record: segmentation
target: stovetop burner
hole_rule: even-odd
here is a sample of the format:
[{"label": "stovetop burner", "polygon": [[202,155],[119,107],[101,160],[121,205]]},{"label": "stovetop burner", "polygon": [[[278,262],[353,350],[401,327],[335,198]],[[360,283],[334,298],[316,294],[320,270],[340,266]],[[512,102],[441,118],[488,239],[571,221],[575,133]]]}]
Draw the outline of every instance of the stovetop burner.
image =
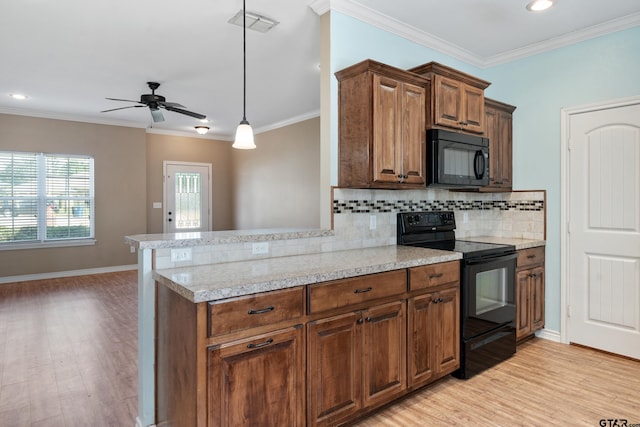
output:
[{"label": "stovetop burner", "polygon": [[516,248],[512,245],[477,242],[471,240],[456,240],[454,231],[456,227],[455,222],[455,214],[451,211],[438,211],[434,212],[417,212],[399,213],[397,220],[397,244],[402,245],[454,251],[463,253],[463,259],[474,258],[480,258],[505,254],[514,253]]}]

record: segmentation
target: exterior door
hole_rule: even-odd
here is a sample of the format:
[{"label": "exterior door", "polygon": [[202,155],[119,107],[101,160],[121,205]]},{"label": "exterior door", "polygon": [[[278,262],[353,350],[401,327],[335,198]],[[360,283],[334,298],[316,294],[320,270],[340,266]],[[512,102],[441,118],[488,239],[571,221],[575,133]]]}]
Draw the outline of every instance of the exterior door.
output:
[{"label": "exterior door", "polygon": [[635,358],[640,359],[640,102],[623,105],[578,112],[569,115],[568,210],[567,260],[569,285],[568,341]]},{"label": "exterior door", "polygon": [[210,182],[211,170],[211,164],[175,162],[164,161],[164,170],[165,193],[164,200],[164,233],[187,232],[198,232],[211,230]]}]

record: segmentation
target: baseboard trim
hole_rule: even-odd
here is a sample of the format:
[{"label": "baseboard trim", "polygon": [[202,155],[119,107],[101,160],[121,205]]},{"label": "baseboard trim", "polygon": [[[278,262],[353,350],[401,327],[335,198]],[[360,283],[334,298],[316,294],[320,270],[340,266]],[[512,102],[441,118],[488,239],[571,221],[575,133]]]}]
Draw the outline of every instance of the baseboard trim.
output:
[{"label": "baseboard trim", "polygon": [[0,284],[38,280],[42,280],[77,276],[98,274],[134,270],[138,268],[137,264],[129,265],[106,267],[87,269],[66,271],[28,275],[12,276],[0,277]]},{"label": "baseboard trim", "polygon": [[541,330],[536,332],[535,335],[540,338],[546,339],[560,343],[562,343],[561,336],[560,332],[544,329]]}]

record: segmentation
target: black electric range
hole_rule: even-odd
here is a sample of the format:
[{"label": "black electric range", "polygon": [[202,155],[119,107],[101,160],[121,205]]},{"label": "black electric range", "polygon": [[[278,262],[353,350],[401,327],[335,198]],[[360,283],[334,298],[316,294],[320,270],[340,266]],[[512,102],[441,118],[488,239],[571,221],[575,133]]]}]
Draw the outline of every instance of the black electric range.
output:
[{"label": "black electric range", "polygon": [[456,240],[454,231],[456,227],[454,212],[449,211],[399,213],[397,217],[397,244],[402,245],[454,251],[462,253],[462,260],[460,264],[460,339],[461,343],[460,368],[453,375],[459,378],[468,378],[508,358],[515,353],[516,347],[515,322],[516,313],[515,302],[515,272],[517,256],[515,246],[471,241]]},{"label": "black electric range", "polygon": [[463,259],[488,257],[492,256],[515,253],[515,246],[511,245],[487,243],[470,240],[456,240],[454,231],[456,227],[454,212],[450,211],[420,212],[399,213],[397,219],[397,245],[413,246],[453,251],[462,253]]}]

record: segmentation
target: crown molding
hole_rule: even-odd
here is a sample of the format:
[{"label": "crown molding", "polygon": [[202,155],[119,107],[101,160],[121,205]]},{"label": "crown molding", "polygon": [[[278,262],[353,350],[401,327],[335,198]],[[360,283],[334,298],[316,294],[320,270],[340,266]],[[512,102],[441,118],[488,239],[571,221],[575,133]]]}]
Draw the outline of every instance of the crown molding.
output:
[{"label": "crown molding", "polygon": [[486,58],[483,63],[483,68],[486,68],[510,62],[546,52],[616,32],[631,28],[640,25],[640,13],[636,13],[615,19],[564,35],[550,39],[501,54]]},{"label": "crown molding", "polygon": [[[227,134],[218,134],[211,132],[201,136],[193,131],[188,131],[154,128],[147,123],[143,123],[123,121],[105,120],[91,118],[73,115],[42,111],[0,107],[0,114],[16,115],[28,117],[79,122],[83,123],[125,127],[145,129],[146,133],[167,135],[224,141],[233,141],[234,136]],[[320,110],[316,110],[259,128],[254,129],[254,134],[258,134],[290,125],[320,116]]]},{"label": "crown molding", "polygon": [[489,57],[482,57],[467,50],[427,32],[423,31],[362,5],[354,0],[313,0],[309,5],[319,16],[329,11],[336,11],[416,43],[463,61],[471,65],[481,68],[486,68],[514,61],[619,31],[640,25],[640,13],[636,13],[544,41]]},{"label": "crown molding", "polygon": [[316,110],[300,115],[288,119],[255,129],[253,133],[258,134],[273,130],[294,124],[320,116],[320,110]]},{"label": "crown molding", "polygon": [[0,114],[4,114],[24,116],[38,118],[50,119],[85,123],[136,128],[145,128],[149,125],[147,123],[126,121],[106,120],[92,118],[84,116],[46,111],[38,110],[32,110],[4,107],[0,106]]}]

